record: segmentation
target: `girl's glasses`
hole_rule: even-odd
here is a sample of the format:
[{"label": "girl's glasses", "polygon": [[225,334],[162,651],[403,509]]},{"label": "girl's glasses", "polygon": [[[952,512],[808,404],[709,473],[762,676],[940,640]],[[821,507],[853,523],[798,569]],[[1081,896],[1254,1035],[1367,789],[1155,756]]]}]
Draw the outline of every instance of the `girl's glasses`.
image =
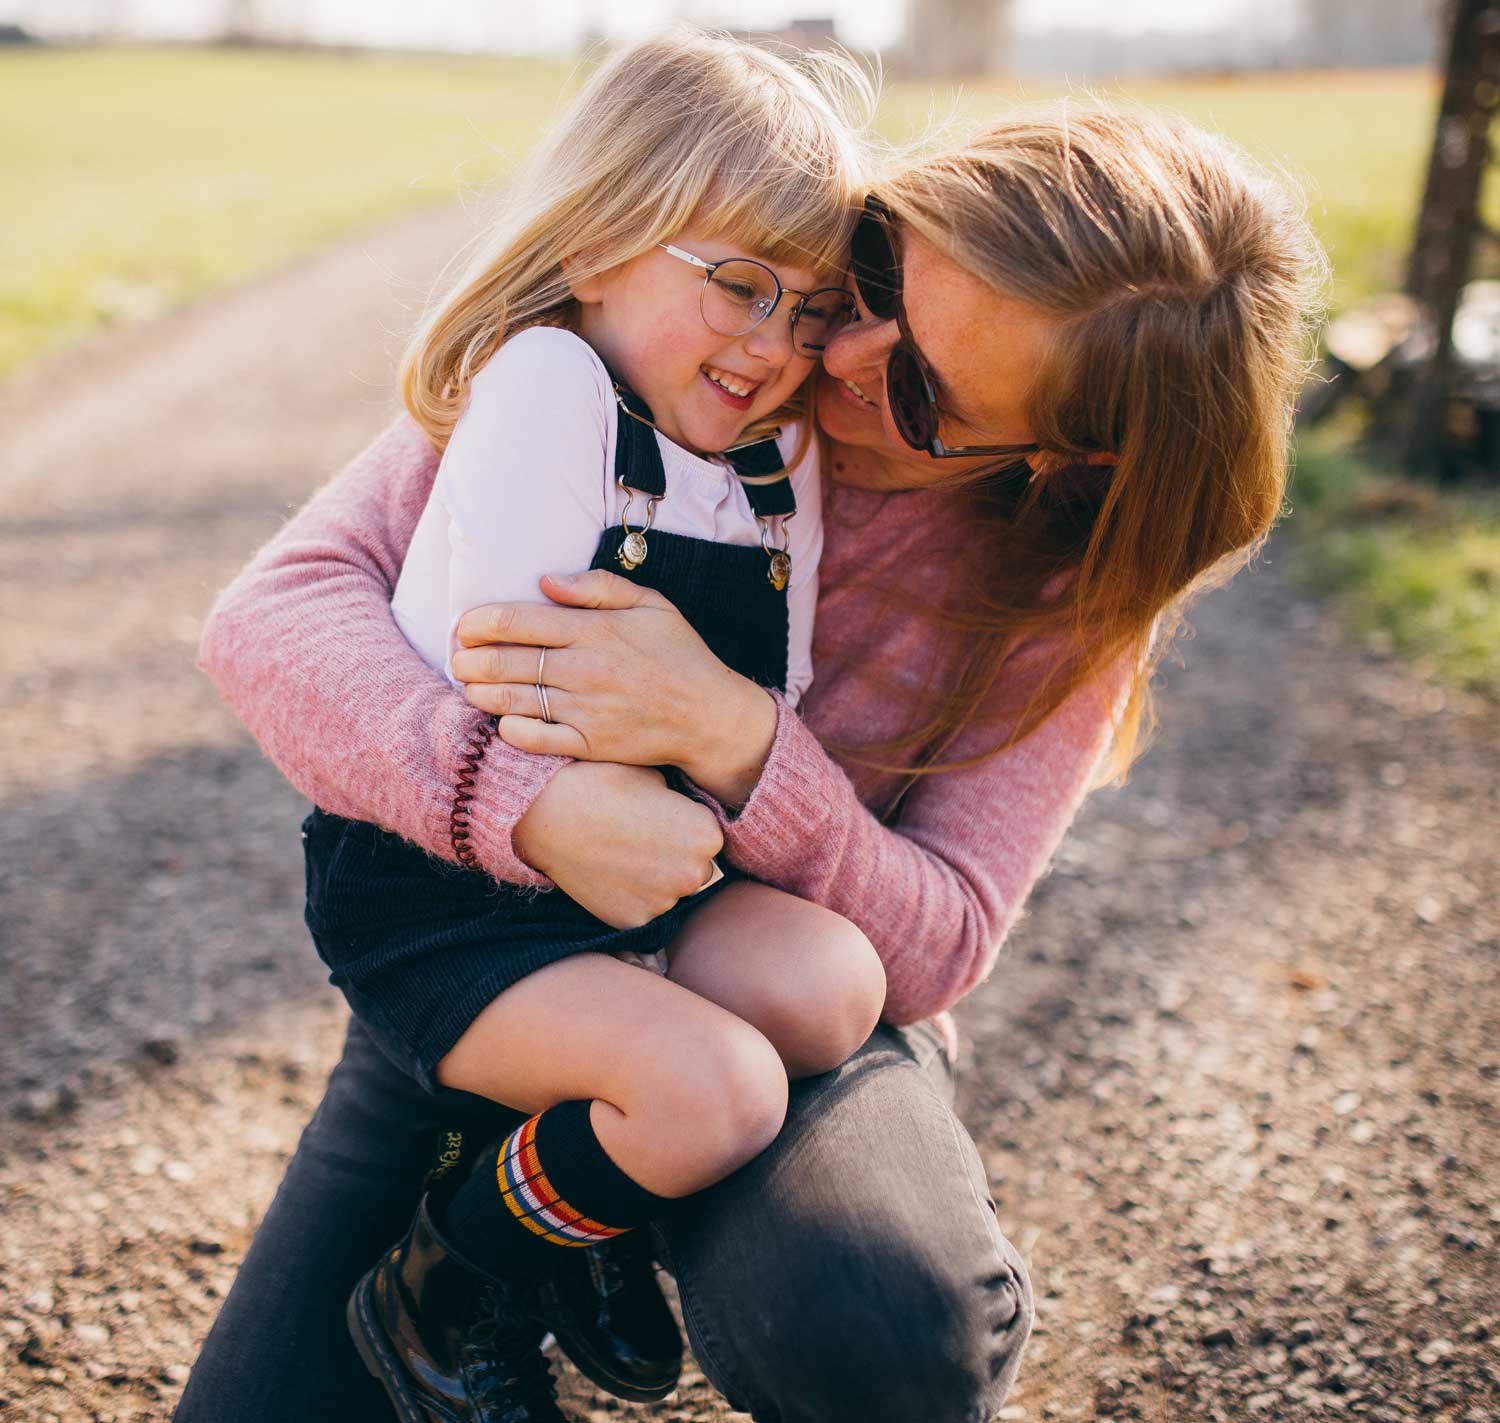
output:
[{"label": "girl's glasses", "polygon": [[939,416],[935,386],[927,364],[910,332],[902,300],[903,273],[893,238],[891,214],[877,198],[871,196],[857,224],[851,242],[852,273],[859,296],[872,315],[881,320],[896,319],[900,336],[889,357],[886,372],[886,396],[896,428],[908,445],[937,459],[970,456],[1006,456],[1018,458],[1041,452],[1038,444],[947,447],[938,434]]},{"label": "girl's glasses", "polygon": [[822,288],[808,294],[783,287],[774,271],[753,259],[738,258],[709,263],[676,246],[663,243],[659,246],[669,254],[704,271],[704,283],[699,300],[703,321],[716,333],[730,337],[744,335],[766,320],[777,308],[784,294],[797,298],[790,317],[793,345],[801,355],[820,357],[830,339],[856,314],[852,294],[842,288]]}]

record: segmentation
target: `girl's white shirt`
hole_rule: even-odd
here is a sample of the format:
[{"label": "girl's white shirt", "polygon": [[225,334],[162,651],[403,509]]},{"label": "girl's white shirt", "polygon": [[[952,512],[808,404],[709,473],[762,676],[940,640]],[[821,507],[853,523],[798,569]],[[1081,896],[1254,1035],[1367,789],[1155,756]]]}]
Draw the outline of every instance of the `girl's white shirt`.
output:
[{"label": "girl's white shirt", "polygon": [[[473,379],[467,407],[456,424],[397,582],[391,608],[402,633],[428,664],[453,680],[451,663],[461,614],[493,601],[549,602],[538,586],[543,573],[578,573],[589,567],[604,529],[619,524],[627,498],[613,480],[618,407],[607,371],[595,352],[575,334],[552,328],[532,328],[508,340]],[[666,496],[658,503],[651,529],[729,544],[760,546],[761,531],[739,479],[728,466],[691,453],[656,434],[666,473]],[[791,520],[771,519],[775,547],[790,539],[792,574],[787,588],[789,629],[787,699],[795,706],[812,682],[812,636],[823,535],[817,441],[789,471],[798,510]],[[778,442],[785,458],[794,454],[801,430],[785,429]],[[644,523],[645,498],[638,494],[631,509],[631,528]]]}]

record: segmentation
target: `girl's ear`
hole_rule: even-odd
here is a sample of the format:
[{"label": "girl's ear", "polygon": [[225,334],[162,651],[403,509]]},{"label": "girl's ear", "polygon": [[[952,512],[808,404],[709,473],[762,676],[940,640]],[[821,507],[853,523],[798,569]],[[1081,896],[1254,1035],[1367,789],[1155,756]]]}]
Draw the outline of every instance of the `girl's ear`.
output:
[{"label": "girl's ear", "polygon": [[603,274],[597,273],[587,276],[580,276],[578,260],[573,257],[564,257],[560,264],[571,294],[575,300],[584,305],[596,304],[602,300],[603,288]]}]

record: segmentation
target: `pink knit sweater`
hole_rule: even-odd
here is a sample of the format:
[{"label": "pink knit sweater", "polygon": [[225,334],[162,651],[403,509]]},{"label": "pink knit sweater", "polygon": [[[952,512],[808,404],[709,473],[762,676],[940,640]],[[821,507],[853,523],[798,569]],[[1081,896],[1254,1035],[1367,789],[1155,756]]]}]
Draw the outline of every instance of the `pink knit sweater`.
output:
[{"label": "pink knit sweater", "polygon": [[[858,746],[903,731],[912,706],[902,690],[941,682],[959,651],[913,605],[940,597],[953,559],[963,556],[964,512],[953,491],[872,492],[825,483],[825,540],[814,647],[815,680],[798,716],[780,700],[775,740],[759,783],[738,815],[717,808],[730,858],[750,875],[840,912],[864,930],[885,963],[888,985],[885,1020],[901,1025],[941,1012],[988,975],[1003,940],[1075,812],[1109,736],[1108,695],[1081,691],[1018,747],[977,767],[924,778],[907,794],[890,826],[877,819],[900,779],[842,765],[818,740]],[[451,860],[449,816],[460,757],[481,719],[406,643],[390,618],[389,597],[436,471],[436,457],[418,427],[404,417],[312,498],[221,595],[205,626],[200,662],[282,772],[315,803],[341,816],[376,822]],[[512,830],[562,761],[515,751],[496,737],[484,758],[476,787],[471,842],[482,865],[497,878],[541,887],[550,883],[516,856]],[[1022,655],[987,723],[951,748],[954,756],[994,743],[997,725],[1018,709],[1046,662]]]}]

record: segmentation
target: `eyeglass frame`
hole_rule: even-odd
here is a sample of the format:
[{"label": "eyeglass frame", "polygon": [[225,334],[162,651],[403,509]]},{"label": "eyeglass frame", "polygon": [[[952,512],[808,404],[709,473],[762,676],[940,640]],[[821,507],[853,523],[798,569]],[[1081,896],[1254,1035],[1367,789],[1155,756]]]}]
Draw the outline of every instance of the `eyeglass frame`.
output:
[{"label": "eyeglass frame", "polygon": [[747,257],[733,257],[710,263],[685,250],[667,243],[657,243],[658,247],[674,257],[704,271],[704,283],[700,296],[700,316],[704,297],[716,271],[723,266],[735,262],[758,266],[770,276],[776,287],[776,298],[764,314],[743,331],[735,333],[719,332],[703,317],[705,324],[717,334],[733,337],[747,335],[773,316],[779,307],[783,296],[789,294],[800,298],[791,314],[789,327],[794,347],[800,355],[816,358],[826,348],[826,344],[815,351],[804,351],[797,343],[797,325],[808,302],[824,293],[840,295],[849,303],[849,311],[842,325],[858,318],[853,297],[844,287],[830,286],[806,292],[784,286],[775,271],[766,264]]},{"label": "eyeglass frame", "polygon": [[[939,436],[941,413],[938,406],[936,387],[929,364],[913,337],[904,308],[904,271],[893,234],[894,220],[890,211],[878,197],[870,194],[856,226],[856,237],[851,240],[850,272],[860,300],[879,320],[896,320],[899,336],[887,360],[885,386],[894,424],[908,446],[935,459],[984,456],[1006,456],[1018,459],[1043,452],[1040,444],[947,446]],[[867,223],[879,225],[890,255],[887,286],[891,295],[892,315],[884,317],[869,300],[853,251],[859,227]],[[920,377],[931,420],[933,434],[925,445],[912,438],[903,420],[890,396],[894,385],[893,370],[899,359],[910,359]]]}]

